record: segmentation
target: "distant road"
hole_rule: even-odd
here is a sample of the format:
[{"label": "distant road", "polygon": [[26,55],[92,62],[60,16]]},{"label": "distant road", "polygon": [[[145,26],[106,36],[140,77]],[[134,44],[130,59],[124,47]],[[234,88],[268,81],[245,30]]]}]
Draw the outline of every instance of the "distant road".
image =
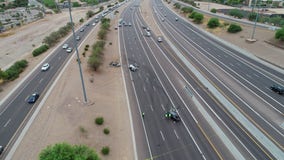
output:
[{"label": "distant road", "polygon": [[[244,19],[239,19],[231,17],[226,15],[216,14],[209,11],[203,10],[200,9],[192,6],[186,3],[180,1],[174,0],[173,1],[173,3],[176,3],[177,2],[183,5],[184,6],[188,6],[192,7],[199,12],[212,16],[213,16],[227,20],[240,23],[248,25],[252,25],[252,27],[255,23],[256,22],[252,22]],[[263,28],[270,29],[268,30],[273,30],[280,29],[280,27],[278,27],[270,25],[260,23],[256,23],[256,26]]]}]

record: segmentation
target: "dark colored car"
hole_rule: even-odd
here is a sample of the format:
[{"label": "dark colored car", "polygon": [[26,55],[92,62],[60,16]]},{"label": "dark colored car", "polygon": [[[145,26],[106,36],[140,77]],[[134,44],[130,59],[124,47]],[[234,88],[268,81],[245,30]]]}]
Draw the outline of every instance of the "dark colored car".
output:
[{"label": "dark colored car", "polygon": [[271,86],[270,89],[275,92],[282,95],[284,92],[284,88],[282,86],[278,85],[274,84],[276,85]]},{"label": "dark colored car", "polygon": [[173,110],[171,110],[165,113],[165,117],[171,119],[176,122],[181,120],[177,112]]},{"label": "dark colored car", "polygon": [[39,97],[39,93],[36,92],[32,94],[32,96],[31,94],[27,100],[27,102],[31,104],[36,102]]},{"label": "dark colored car", "polygon": [[4,147],[2,146],[0,146],[0,156],[3,152],[4,150]]}]

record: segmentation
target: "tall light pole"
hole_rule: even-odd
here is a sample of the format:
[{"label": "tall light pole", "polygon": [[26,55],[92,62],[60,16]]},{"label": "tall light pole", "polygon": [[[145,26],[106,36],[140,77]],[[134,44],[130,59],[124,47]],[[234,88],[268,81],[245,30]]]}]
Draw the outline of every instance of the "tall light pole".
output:
[{"label": "tall light pole", "polygon": [[[256,25],[258,19],[259,9],[258,7],[258,9],[255,21],[253,28],[253,31],[251,36],[251,40],[254,40],[254,37]],[[256,6],[257,0],[255,0],[254,7],[253,8],[257,7]],[[253,13],[253,12],[252,11],[252,13]]]},{"label": "tall light pole", "polygon": [[70,20],[72,28],[73,36],[74,46],[76,47],[74,47],[76,50],[77,60],[79,68],[80,75],[82,86],[84,97],[84,101],[86,104],[87,100],[86,92],[85,88],[83,76],[81,67],[81,63],[78,50],[77,45],[75,33],[74,28],[72,16],[71,11],[71,4],[70,0],[68,0]]}]

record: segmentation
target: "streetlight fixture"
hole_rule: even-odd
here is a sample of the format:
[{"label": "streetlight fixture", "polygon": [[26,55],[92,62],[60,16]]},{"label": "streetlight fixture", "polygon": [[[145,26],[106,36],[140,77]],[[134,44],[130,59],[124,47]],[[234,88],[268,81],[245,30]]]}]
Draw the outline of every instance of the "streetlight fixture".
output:
[{"label": "streetlight fixture", "polygon": [[70,0],[68,0],[69,10],[70,19],[72,31],[73,32],[73,36],[74,46],[76,47],[74,47],[76,50],[77,60],[79,68],[80,75],[82,86],[84,97],[84,102],[87,103],[87,99],[85,87],[84,82],[82,71],[81,67],[81,63],[80,59],[77,45],[75,32],[74,29],[73,21],[71,11],[71,4]]}]

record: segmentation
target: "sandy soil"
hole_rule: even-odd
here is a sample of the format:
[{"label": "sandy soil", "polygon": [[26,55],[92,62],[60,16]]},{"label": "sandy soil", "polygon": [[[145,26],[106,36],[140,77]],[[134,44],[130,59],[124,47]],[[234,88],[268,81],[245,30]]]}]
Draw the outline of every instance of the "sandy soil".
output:
[{"label": "sandy soil", "polygon": [[[64,141],[73,144],[86,144],[100,152],[101,146],[109,146],[111,150],[110,155],[106,156],[101,155],[102,159],[112,160],[115,159],[130,160],[134,159],[131,138],[131,134],[127,106],[121,72],[121,68],[115,68],[108,66],[109,62],[119,59],[117,36],[118,32],[112,28],[117,22],[117,18],[111,21],[112,27],[107,39],[107,44],[105,51],[105,58],[103,66],[96,72],[90,71],[86,65],[87,58],[81,56],[82,65],[88,99],[88,103],[83,103],[80,78],[78,79],[79,73],[75,57],[74,56],[64,73],[55,86],[24,138],[17,149],[12,159],[31,160],[36,160],[40,150],[51,144]],[[283,65],[283,50],[279,52],[277,48],[272,47],[274,53],[271,53],[271,46],[263,42],[269,35],[256,34],[257,42],[248,45],[242,37],[246,37],[249,29],[240,34],[231,35],[226,33],[216,32],[217,35],[225,39],[250,51],[258,56],[266,57],[272,63],[278,63]],[[157,35],[161,34],[152,17],[148,0],[143,0],[141,7],[143,16],[151,28]],[[82,53],[85,45],[94,43],[96,35],[97,27],[80,48],[78,53]],[[105,122],[103,126],[98,126],[94,124],[94,119],[99,116],[104,116]],[[30,58],[31,63],[29,70],[47,55],[43,55],[36,58]],[[13,85],[17,84],[17,80],[4,87],[4,92],[0,92],[0,99]],[[48,34],[39,29],[38,32],[44,33],[32,33],[28,36],[37,37],[37,35]],[[110,135],[103,135],[103,128],[110,128]],[[26,46],[32,46],[31,41],[24,41]],[[14,41],[18,43],[24,34],[18,37]],[[88,132],[84,133],[80,132],[80,126]],[[46,20],[41,20],[45,23],[49,24],[52,19]],[[265,32],[257,30],[257,34]],[[21,76],[25,75],[29,71],[25,71]],[[41,42],[42,39],[38,38],[36,41]],[[11,53],[17,52],[15,48]],[[109,42],[113,42],[111,46]],[[87,54],[91,54],[89,50]],[[119,9],[120,13],[123,10]],[[265,52],[266,48],[269,51]]]}]

